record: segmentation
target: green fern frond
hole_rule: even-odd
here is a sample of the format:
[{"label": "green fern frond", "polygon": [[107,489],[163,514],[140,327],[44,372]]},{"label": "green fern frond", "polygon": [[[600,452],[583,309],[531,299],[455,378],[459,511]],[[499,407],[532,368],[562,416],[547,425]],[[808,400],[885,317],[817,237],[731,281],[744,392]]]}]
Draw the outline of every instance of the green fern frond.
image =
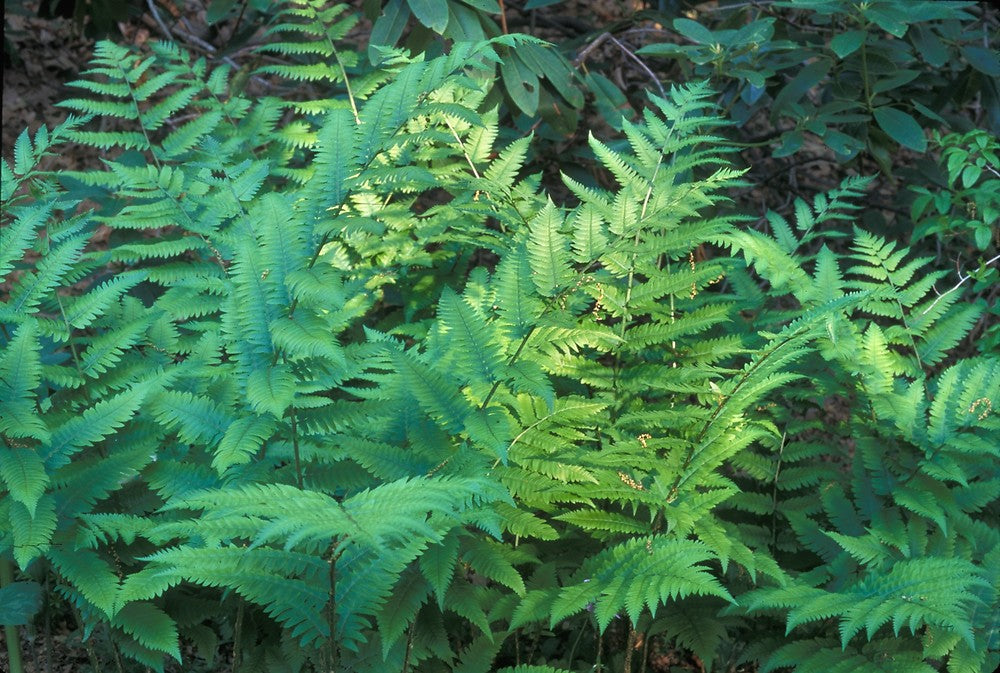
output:
[{"label": "green fern frond", "polygon": [[442,295],[438,307],[439,324],[449,340],[452,348],[456,348],[456,362],[459,366],[457,372],[461,378],[476,383],[492,384],[497,381],[503,369],[502,354],[492,327],[479,312],[451,290],[447,289]]},{"label": "green fern frond", "polygon": [[577,583],[564,588],[551,607],[550,623],[553,624],[594,604],[599,627],[603,631],[618,612],[624,610],[634,625],[644,607],[655,613],[660,604],[691,595],[713,595],[732,602],[732,597],[700,564],[712,559],[712,555],[703,545],[690,541],[668,539],[661,536],[636,538],[612,547],[585,561],[577,575]]},{"label": "green fern frond", "polygon": [[45,491],[49,481],[42,458],[34,451],[29,449],[0,447],[0,475],[13,501],[17,502],[24,506],[30,516],[34,518],[38,503]]},{"label": "green fern frond", "polygon": [[49,440],[49,431],[44,420],[37,412],[36,392],[41,382],[41,365],[36,321],[24,320],[4,348],[0,360],[0,432],[10,437],[33,438],[43,442]]},{"label": "green fern frond", "polygon": [[181,662],[181,655],[176,622],[159,607],[149,602],[129,602],[118,611],[111,623],[130,635],[141,645],[157,653],[162,652]]},{"label": "green fern frond", "polygon": [[12,499],[4,499],[3,504],[9,524],[9,538],[6,534],[3,541],[5,550],[11,550],[14,560],[22,569],[26,569],[32,561],[49,551],[57,523],[56,501],[52,494],[46,493],[35,502],[34,512],[29,512],[25,505]]},{"label": "green fern frond", "polygon": [[563,289],[571,277],[569,249],[569,242],[560,230],[564,219],[550,201],[530,222],[527,250],[532,272],[532,278],[540,294],[547,297],[553,297]]},{"label": "green fern frond", "polygon": [[105,438],[120,428],[132,418],[143,404],[146,398],[160,383],[154,379],[136,383],[117,395],[109,396],[92,406],[79,410],[66,421],[52,427],[50,440],[44,446],[46,464],[51,469],[65,465],[74,453]]},{"label": "green fern frond", "polygon": [[10,323],[19,322],[24,316],[33,312],[49,293],[62,284],[67,274],[80,258],[88,239],[87,234],[78,234],[69,237],[54,247],[39,263],[36,270],[24,274],[16,281],[6,301],[0,305],[0,322]]},{"label": "green fern frond", "polygon": [[859,673],[932,673],[936,669],[924,661],[919,650],[909,643],[884,639],[858,649],[852,647],[844,649],[827,639],[798,640],[781,647],[771,655],[761,669],[762,673],[768,673],[784,667],[792,667],[796,673],[821,673],[832,670],[855,671]]}]

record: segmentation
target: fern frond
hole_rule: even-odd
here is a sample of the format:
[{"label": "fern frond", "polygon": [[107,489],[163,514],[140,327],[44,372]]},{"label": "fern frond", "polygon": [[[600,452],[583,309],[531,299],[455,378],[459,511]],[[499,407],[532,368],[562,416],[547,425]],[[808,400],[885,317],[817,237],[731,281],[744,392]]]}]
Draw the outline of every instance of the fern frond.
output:
[{"label": "fern frond", "polygon": [[43,442],[49,440],[49,431],[44,420],[37,412],[36,392],[41,382],[41,365],[37,323],[32,320],[24,320],[4,348],[0,360],[0,432],[9,437],[33,438]]},{"label": "fern frond", "polygon": [[585,561],[577,574],[578,582],[563,589],[551,607],[550,623],[554,624],[568,616],[583,610],[589,604],[593,603],[599,626],[603,632],[617,612],[625,610],[634,625],[644,607],[655,613],[660,604],[690,595],[714,595],[731,602],[733,597],[700,565],[713,557],[704,546],[696,542],[669,539],[659,535],[645,538],[636,538],[612,547]]},{"label": "fern frond", "polygon": [[560,231],[564,219],[551,201],[530,221],[527,251],[532,271],[532,278],[540,294],[547,297],[554,297],[563,289],[571,277],[568,239]]}]

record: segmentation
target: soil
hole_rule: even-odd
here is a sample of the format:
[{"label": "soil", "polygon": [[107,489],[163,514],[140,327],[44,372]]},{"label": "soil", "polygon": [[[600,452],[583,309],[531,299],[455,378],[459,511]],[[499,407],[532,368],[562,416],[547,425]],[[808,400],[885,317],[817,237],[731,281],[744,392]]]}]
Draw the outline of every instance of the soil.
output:
[{"label": "soil", "polygon": [[[13,153],[13,144],[26,127],[33,135],[42,124],[51,128],[65,120],[68,113],[54,104],[73,95],[66,83],[73,80],[92,54],[94,41],[81,35],[68,18],[45,19],[8,12],[5,17],[5,42],[9,40],[13,53],[5,52],[3,56],[2,133],[2,156],[9,159]],[[52,159],[52,168],[79,169],[88,164],[88,158],[68,151]],[[33,9],[31,3],[24,3],[27,10]]]}]

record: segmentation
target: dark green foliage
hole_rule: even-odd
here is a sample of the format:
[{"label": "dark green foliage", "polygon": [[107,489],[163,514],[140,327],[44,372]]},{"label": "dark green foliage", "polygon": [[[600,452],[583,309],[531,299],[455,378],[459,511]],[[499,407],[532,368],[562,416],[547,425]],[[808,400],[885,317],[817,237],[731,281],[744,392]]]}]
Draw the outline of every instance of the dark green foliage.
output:
[{"label": "dark green foliage", "polygon": [[672,27],[684,40],[651,44],[640,49],[640,55],[677,59],[687,77],[709,77],[722,93],[722,102],[740,126],[764,111],[780,140],[774,156],[788,156],[807,148],[806,138],[815,135],[843,161],[866,149],[887,173],[892,171],[891,155],[897,144],[921,153],[928,147],[923,128],[940,123],[966,125],[959,111],[977,91],[987,107],[987,120],[995,132],[1000,105],[997,86],[1000,64],[997,52],[983,40],[993,30],[986,7],[973,2],[948,2],[925,0],[877,0],[861,3],[838,0],[798,0],[772,3],[765,8],[736,4],[732,10],[699,14],[698,21],[683,17],[672,20]]},{"label": "dark green foliage", "polygon": [[[531,137],[496,148],[497,112],[482,109],[505,50],[537,43],[517,37],[454,45],[445,57],[394,59],[364,81],[351,80],[352,55],[333,44],[352,23],[339,10],[304,2],[285,8],[270,50],[304,59],[269,74],[343,87],[345,95],[311,100],[247,99],[222,71],[159,43],[144,57],[103,42],[69,121],[54,130],[22,135],[4,169],[1,273],[12,284],[0,307],[0,522],[0,561],[22,574],[3,588],[5,625],[33,618],[39,580],[49,577],[87,635],[110,633],[115,653],[160,671],[194,643],[206,664],[248,671],[503,671],[533,673],[638,667],[637,642],[664,639],[696,654],[710,671],[756,661],[766,670],[988,671],[998,661],[997,624],[1000,363],[993,352],[965,360],[952,354],[982,309],[933,292],[931,260],[851,226],[867,181],[855,178],[810,204],[797,199],[794,224],[770,212],[762,229],[731,213],[727,191],[740,185],[706,84],[686,85],[653,97],[641,121],[622,121],[623,142],[588,141],[605,177],[600,188],[563,176],[576,205],[560,206],[523,169]],[[105,170],[49,175],[38,165],[66,139],[106,150]],[[89,244],[99,226],[111,231],[106,247]],[[852,230],[851,249],[825,245]],[[232,645],[234,663],[216,654],[220,640]]]}]

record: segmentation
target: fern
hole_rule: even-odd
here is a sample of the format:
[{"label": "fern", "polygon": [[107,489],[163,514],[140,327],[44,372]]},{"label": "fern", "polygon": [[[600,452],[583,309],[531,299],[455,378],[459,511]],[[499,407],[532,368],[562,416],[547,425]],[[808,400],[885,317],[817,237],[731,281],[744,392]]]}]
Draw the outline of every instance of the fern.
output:
[{"label": "fern", "polygon": [[[162,42],[141,53],[103,42],[67,107],[82,116],[16,141],[13,162],[4,161],[0,276],[10,289],[0,304],[0,562],[34,578],[48,574],[88,637],[110,635],[115,651],[157,671],[196,648],[209,661],[223,638],[246,670],[373,670],[553,672],[624,665],[652,638],[692,652],[712,671],[758,660],[764,670],[989,670],[997,661],[996,444],[1000,362],[954,356],[980,309],[933,293],[933,262],[859,228],[841,245],[868,181],[854,178],[826,196],[792,202],[793,218],[769,212],[759,232],[733,211],[727,196],[742,185],[705,84],[676,87],[621,126],[622,138],[588,140],[598,179],[561,176],[574,204],[559,204],[530,170],[530,135],[506,143],[488,93],[500,55],[531,41],[511,35],[479,44],[457,42],[438,59],[391,54],[373,70],[341,41],[357,20],[342,6],[303,0],[280,7],[256,75],[296,94],[250,99],[228,72]],[[52,175],[39,166],[67,139],[105,152],[104,169]],[[91,246],[99,226],[110,238]]]},{"label": "fern", "polygon": [[[970,311],[928,297],[936,273],[920,275],[929,260],[906,261],[907,251],[856,228],[854,251],[844,260],[825,247],[810,258],[798,252],[812,235],[813,213],[830,212],[825,198],[813,205],[797,207],[801,240],[786,226],[775,227],[775,238],[743,232],[734,237],[761,274],[777,278],[776,290],[790,291],[803,306],[840,306],[829,318],[819,345],[823,360],[814,366],[834,369],[822,379],[825,389],[799,392],[806,401],[833,394],[854,401],[839,432],[855,438],[858,455],[850,471],[823,474],[806,470],[817,454],[807,439],[810,426],[785,411],[786,430],[772,468],[758,469],[746,457],[740,461],[770,493],[755,512],[749,493],[737,500],[741,509],[770,517],[771,545],[791,550],[803,545],[816,556],[787,586],[753,590],[745,597],[747,609],[787,610],[787,629],[805,639],[784,646],[767,659],[766,670],[792,664],[800,671],[836,666],[860,670],[881,670],[890,651],[900,670],[930,670],[927,659],[953,656],[957,667],[967,648],[985,663],[989,637],[977,631],[978,614],[995,610],[994,592],[985,589],[985,551],[996,533],[981,526],[985,506],[995,498],[994,477],[974,456],[995,455],[995,445],[985,437],[994,423],[989,412],[970,417],[974,399],[991,399],[997,392],[983,377],[996,366],[995,360],[964,360],[936,373],[932,370],[949,346],[937,351],[936,343],[955,345],[970,325]],[[936,655],[921,654],[920,635],[930,631],[949,641]],[[838,620],[840,648],[825,648],[808,639],[827,635],[824,624]],[[822,494],[819,504],[802,499],[814,482]],[[850,289],[864,292],[851,305],[842,304]],[[791,538],[779,532],[782,517],[791,525]],[[885,629],[890,622],[895,644],[890,646]],[[950,452],[952,446],[963,446],[961,459]]]}]

